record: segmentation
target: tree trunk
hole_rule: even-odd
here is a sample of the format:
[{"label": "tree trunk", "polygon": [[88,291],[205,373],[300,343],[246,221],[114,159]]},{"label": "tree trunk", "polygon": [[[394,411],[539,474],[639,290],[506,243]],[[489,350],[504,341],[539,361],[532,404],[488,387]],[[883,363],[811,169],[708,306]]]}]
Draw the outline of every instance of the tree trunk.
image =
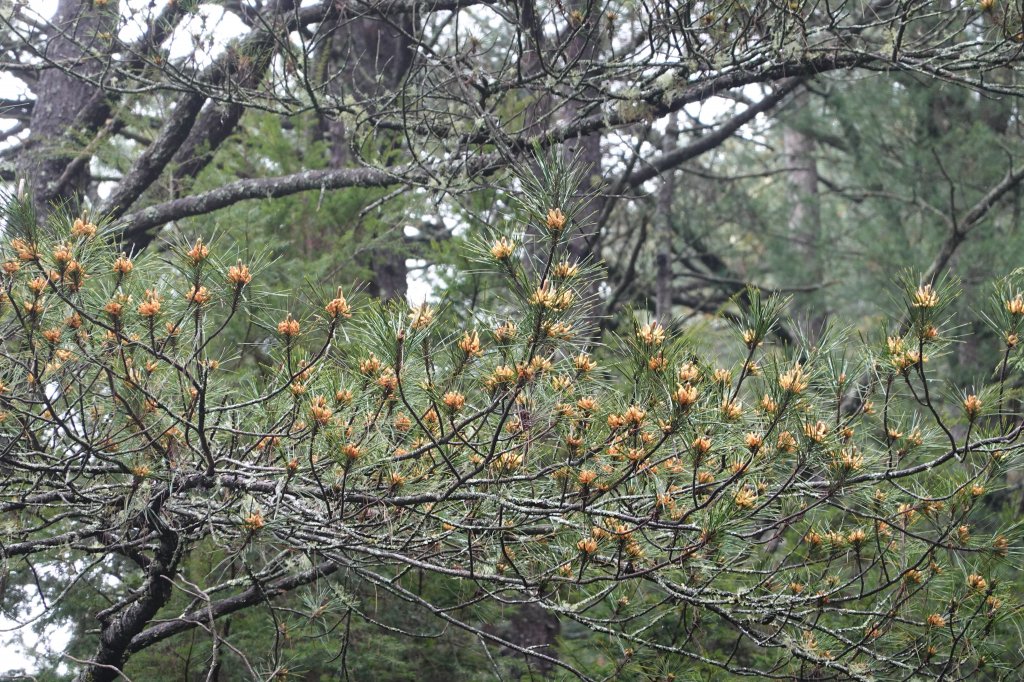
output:
[{"label": "tree trunk", "polygon": [[[591,134],[566,140],[565,153],[581,167],[583,182],[577,193],[582,202],[579,214],[579,227],[570,240],[568,247],[570,261],[582,262],[601,260],[601,233],[603,226],[597,224],[603,204],[602,190],[604,182],[601,164],[602,156],[600,134]],[[583,22],[569,44],[567,55],[578,71],[584,71],[599,58],[603,15],[599,10],[600,6],[588,0],[572,0],[569,4],[571,15],[581,17]],[[586,103],[601,99],[600,95],[593,86],[584,88],[565,104],[564,117],[567,122],[592,113]],[[602,309],[599,296],[599,283],[595,278],[585,293],[588,306],[585,317],[593,323],[588,333],[595,337],[600,334],[599,314]]]},{"label": "tree trunk", "polygon": [[[656,267],[655,296],[655,315],[662,323],[666,323],[671,316],[673,289],[672,251],[674,232],[673,202],[675,191],[675,170],[668,170],[662,176],[658,199],[658,213],[655,230]],[[677,147],[679,132],[677,116],[673,114],[669,117],[662,146],[663,154],[669,154]]]},{"label": "tree trunk", "polygon": [[[87,189],[91,176],[87,158],[74,164],[76,151],[85,145],[86,141],[75,139],[75,125],[84,107],[96,94],[96,88],[70,71],[84,77],[96,76],[102,68],[102,60],[95,57],[85,57],[87,53],[102,54],[109,50],[108,42],[101,39],[100,35],[114,30],[118,14],[117,2],[102,6],[87,0],[60,0],[53,23],[60,32],[46,42],[46,58],[61,66],[46,68],[40,76],[35,91],[35,101],[30,121],[30,133],[23,153],[19,156],[18,173],[26,182],[40,221],[44,221],[55,202],[66,198],[70,200],[70,211],[79,212],[81,199]],[[92,127],[97,129],[103,121],[96,121]]]},{"label": "tree trunk", "polygon": [[[795,246],[795,262],[800,263],[803,270],[798,277],[799,285],[820,285],[824,278],[824,252],[821,247],[822,232],[820,198],[818,188],[819,179],[814,138],[791,124],[783,130],[783,147],[787,186],[790,194],[788,229],[790,237]],[[803,312],[809,322],[809,332],[814,339],[828,318],[828,313],[821,296],[811,293],[803,301]],[[793,106],[799,119],[809,108],[808,91],[803,90],[794,97]]]},{"label": "tree trunk", "polygon": [[[342,99],[347,96],[368,107],[370,103],[391,103],[381,98],[388,93],[395,93],[412,66],[413,56],[411,36],[414,29],[413,17],[409,12],[392,17],[366,17],[355,20],[346,20],[337,27],[327,58],[329,70],[338,76],[333,81],[332,94]],[[385,241],[387,246],[369,250],[369,263],[373,276],[366,292],[383,300],[404,299],[409,288],[403,225],[395,225]],[[343,123],[338,120],[327,120],[324,125],[330,145],[330,164],[332,168],[343,168],[351,163],[349,148],[351,141]],[[385,154],[402,143],[397,137],[383,135],[376,138],[380,153]],[[379,238],[383,235],[367,235],[369,239]],[[369,109],[370,116],[378,112]]]}]

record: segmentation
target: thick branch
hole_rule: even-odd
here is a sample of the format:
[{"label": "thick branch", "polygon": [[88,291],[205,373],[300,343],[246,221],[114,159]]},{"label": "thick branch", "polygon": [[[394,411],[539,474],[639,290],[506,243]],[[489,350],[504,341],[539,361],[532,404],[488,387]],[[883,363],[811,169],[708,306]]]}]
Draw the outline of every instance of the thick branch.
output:
[{"label": "thick branch", "polygon": [[977,202],[966,212],[961,220],[953,222],[953,226],[935,258],[923,276],[923,282],[934,282],[945,268],[955,252],[968,235],[987,215],[991,209],[1003,196],[1020,185],[1024,177],[1024,165],[1015,169],[1011,168],[1000,182],[993,187]]},{"label": "thick branch", "polygon": [[331,562],[325,562],[304,571],[260,585],[254,585],[240,593],[211,604],[202,606],[179,617],[153,626],[133,637],[128,647],[129,654],[139,651],[167,638],[189,630],[201,624],[210,624],[211,616],[215,619],[239,611],[330,575],[337,571],[341,566]]},{"label": "thick branch", "polygon": [[207,192],[162,203],[124,216],[117,223],[126,238],[133,238],[146,230],[184,217],[206,214],[242,201],[252,199],[270,199],[316,189],[326,190],[350,187],[381,187],[399,182],[394,174],[371,168],[329,170],[311,170],[280,177],[239,180]]},{"label": "thick branch", "polygon": [[731,118],[712,132],[699,138],[684,146],[664,154],[631,173],[627,180],[627,186],[635,188],[665,171],[676,167],[722,144],[732,136],[741,128],[759,115],[772,109],[803,83],[803,78],[793,78],[780,82],[775,91]]}]

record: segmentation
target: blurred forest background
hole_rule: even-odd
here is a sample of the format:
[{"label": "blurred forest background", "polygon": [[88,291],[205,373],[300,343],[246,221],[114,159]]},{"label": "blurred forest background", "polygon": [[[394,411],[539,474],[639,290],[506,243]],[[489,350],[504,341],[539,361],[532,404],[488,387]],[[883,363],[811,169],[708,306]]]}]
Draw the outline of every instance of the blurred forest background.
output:
[{"label": "blurred forest background", "polygon": [[[10,189],[25,182],[43,218],[56,208],[109,225],[122,236],[125,252],[158,251],[195,236],[269,254],[260,277],[282,295],[274,306],[301,312],[308,287],[337,281],[371,299],[438,303],[462,311],[486,310],[493,292],[468,259],[464,241],[506,224],[515,171],[529,174],[546,154],[570,160],[584,177],[585,234],[573,243],[574,257],[603,267],[591,312],[606,336],[639,319],[692,330],[699,342],[714,349],[722,320],[734,315],[747,284],[791,297],[791,320],[777,332],[783,340],[817,336],[827,323],[851,327],[854,335],[875,335],[896,310],[892,285],[900,274],[960,280],[965,312],[990,291],[992,280],[1024,265],[1024,122],[1021,109],[1021,17],[1019,4],[997,0],[937,2],[657,2],[621,0],[352,0],[347,2],[62,0],[47,3],[6,1],[1,25],[0,176]],[[554,679],[560,672],[478,644],[472,635],[439,624],[365,585],[340,579],[336,588],[359,599],[366,618],[351,618],[344,650],[316,628],[269,627],[261,609],[239,612],[225,626],[238,649],[251,652],[282,646],[294,679],[336,679],[342,661],[354,680]],[[63,583],[65,566],[10,563],[2,604],[6,625],[30,620],[26,629],[6,632],[0,667],[21,668],[38,680],[63,679],[70,669],[64,652],[83,659],[93,648],[94,613],[106,606],[123,566],[116,561],[83,588],[40,611],[40,602]],[[519,642],[554,642],[559,657],[613,677],[622,654],[610,640],[531,608],[491,605],[488,626]],[[195,630],[134,655],[125,671],[129,679],[246,679],[244,669],[229,662],[211,668],[203,632]],[[1002,342],[978,322],[950,356],[939,359],[952,383],[968,386],[991,379]],[[994,519],[1017,517],[1024,506],[1019,480],[986,499]],[[266,330],[240,325],[232,332],[256,369]],[[421,589],[441,604],[468,587],[428,573]],[[223,557],[197,551],[183,568],[185,574],[207,574]],[[684,670],[641,670],[634,679],[688,679]]]}]

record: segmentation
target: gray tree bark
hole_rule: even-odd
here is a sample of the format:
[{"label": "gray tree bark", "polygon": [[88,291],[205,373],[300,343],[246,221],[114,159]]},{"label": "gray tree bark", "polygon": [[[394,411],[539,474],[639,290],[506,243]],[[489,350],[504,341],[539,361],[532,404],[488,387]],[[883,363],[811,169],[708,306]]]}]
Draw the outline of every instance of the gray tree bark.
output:
[{"label": "gray tree bark", "polygon": [[[366,17],[341,21],[335,27],[327,57],[329,70],[338,76],[333,82],[333,94],[339,98],[350,97],[361,103],[386,102],[388,93],[398,92],[401,81],[406,77],[413,63],[412,34],[414,27],[414,16],[405,13],[392,16]],[[404,242],[404,225],[396,225],[386,247],[370,249],[368,259],[373,275],[366,292],[383,300],[405,299],[408,288],[408,272]],[[324,122],[331,150],[330,165],[332,169],[342,169],[352,164],[349,146],[351,142],[343,122],[335,119]],[[401,143],[392,133],[381,136],[382,152]],[[370,240],[381,235],[367,235]]]},{"label": "gray tree bark", "polygon": [[[670,169],[662,175],[658,199],[658,214],[655,229],[655,316],[663,323],[667,322],[671,316],[674,289],[673,282],[672,253],[673,239],[675,234],[673,203],[675,192],[675,172]],[[662,145],[663,155],[669,155],[677,148],[679,132],[676,113],[669,117]]]},{"label": "gray tree bark", "polygon": [[78,150],[86,145],[85,141],[75,139],[76,133],[85,134],[100,127],[110,110],[103,106],[92,107],[88,112],[98,120],[83,122],[80,117],[88,108],[89,104],[102,96],[93,85],[69,73],[72,69],[83,76],[95,77],[103,67],[101,55],[109,51],[109,43],[101,38],[102,34],[112,31],[116,24],[118,13],[117,2],[100,6],[86,0],[60,0],[53,23],[58,32],[45,44],[45,58],[62,66],[44,69],[35,88],[35,102],[30,120],[30,133],[23,152],[18,159],[18,175],[25,180],[37,213],[42,221],[49,214],[53,204],[63,199],[70,200],[70,210],[78,212],[80,199],[87,189],[91,176],[88,161],[73,164]]},{"label": "gray tree bark", "polygon": [[[801,285],[817,285],[823,283],[825,270],[824,253],[822,246],[822,230],[820,198],[818,189],[819,181],[815,141],[812,137],[793,125],[783,128],[783,149],[786,178],[790,199],[788,221],[788,231],[794,246],[795,262],[800,264],[802,270],[797,277]],[[812,293],[804,301],[804,313],[809,323],[808,333],[815,337],[827,320],[828,314],[822,298]],[[794,95],[793,107],[798,119],[809,108],[809,96],[805,89]]]}]

